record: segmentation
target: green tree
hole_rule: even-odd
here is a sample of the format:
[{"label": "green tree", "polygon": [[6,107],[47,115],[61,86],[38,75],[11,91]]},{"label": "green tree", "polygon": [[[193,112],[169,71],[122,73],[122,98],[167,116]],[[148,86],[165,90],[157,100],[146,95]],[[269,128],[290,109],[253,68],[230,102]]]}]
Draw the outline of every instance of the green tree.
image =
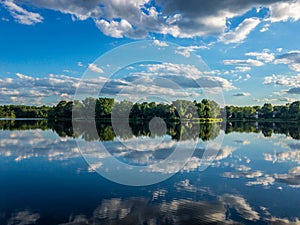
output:
[{"label": "green tree", "polygon": [[267,104],[266,102],[260,110],[260,117],[265,118],[273,118],[273,108],[272,104],[268,103]]}]

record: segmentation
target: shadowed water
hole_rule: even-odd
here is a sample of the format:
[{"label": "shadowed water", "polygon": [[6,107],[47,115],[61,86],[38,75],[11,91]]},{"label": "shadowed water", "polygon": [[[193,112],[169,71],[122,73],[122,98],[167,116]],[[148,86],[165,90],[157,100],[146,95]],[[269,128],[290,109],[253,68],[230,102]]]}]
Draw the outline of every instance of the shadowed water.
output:
[{"label": "shadowed water", "polygon": [[[146,124],[130,124],[130,131],[121,125],[116,130],[108,123],[100,122],[96,124],[97,135],[79,127],[73,129],[70,122],[52,122],[44,120],[34,121],[16,121],[2,120],[0,124],[0,224],[74,224],[220,224],[298,224],[300,216],[300,144],[299,140],[300,134],[299,123],[257,123],[201,124],[197,126],[190,124],[167,124],[163,132]],[[110,154],[125,163],[141,166],[150,165],[167,157],[172,153],[177,143],[188,143],[199,140],[194,153],[185,166],[172,177],[160,183],[148,186],[132,187],[117,184],[106,179],[95,172],[100,164],[91,165],[87,164],[78,148],[76,141],[91,142],[102,142],[107,148]],[[202,144],[215,140],[223,133],[224,137],[222,145],[207,169],[203,171],[199,171],[203,163],[202,158],[204,150]],[[172,173],[173,166],[167,165],[159,170],[147,171],[158,173]],[[107,158],[103,154],[100,159]],[[120,141],[126,145],[120,146]]]}]

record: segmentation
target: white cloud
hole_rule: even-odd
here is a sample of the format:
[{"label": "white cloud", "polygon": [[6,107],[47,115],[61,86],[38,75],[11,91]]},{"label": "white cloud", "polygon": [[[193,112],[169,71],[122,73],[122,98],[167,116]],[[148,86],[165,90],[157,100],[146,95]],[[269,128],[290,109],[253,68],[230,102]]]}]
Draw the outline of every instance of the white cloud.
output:
[{"label": "white cloud", "polygon": [[72,138],[61,139],[57,138],[57,135],[51,131],[45,131],[47,134],[47,138],[38,130],[28,130],[26,131],[15,131],[11,133],[1,133],[0,154],[2,156],[10,157],[17,162],[28,159],[32,158],[41,157],[48,159],[50,161],[55,160],[60,161],[65,160],[69,160],[72,158],[80,158],[81,156],[80,152],[76,146]]},{"label": "white cloud", "polygon": [[263,84],[268,85],[272,84],[281,86],[292,87],[300,87],[300,75],[290,76],[277,75],[273,74],[272,76],[266,76],[264,79],[264,80]]},{"label": "white cloud", "polygon": [[88,69],[96,73],[100,73],[100,74],[104,73],[103,69],[96,66],[98,65],[94,64],[89,64]]},{"label": "white cloud", "polygon": [[146,71],[133,73],[131,79],[136,76],[136,80],[139,79],[144,85],[146,80],[148,84],[155,83],[156,86],[160,87],[171,88],[176,89],[181,88],[189,92],[189,88],[198,89],[202,88],[205,89],[211,89],[211,91],[215,91],[226,90],[226,91],[235,89],[231,82],[223,78],[216,76],[210,76],[204,75],[205,73],[201,71],[193,65],[185,64],[162,63],[160,64],[153,64],[143,65],[146,67]]},{"label": "white cloud", "polygon": [[267,219],[268,223],[270,224],[274,224],[274,225],[278,224],[279,225],[300,225],[300,221],[299,218],[295,218],[291,220],[290,220],[286,218],[279,218],[272,216],[272,217]]},{"label": "white cloud", "polygon": [[185,47],[181,46],[179,47],[175,50],[175,54],[179,54],[185,56],[183,57],[189,58],[191,54],[191,53],[198,49],[208,49],[208,47],[206,46],[189,46]]},{"label": "white cloud", "polygon": [[220,197],[220,201],[224,202],[227,205],[234,208],[242,217],[248,220],[253,221],[260,219],[258,212],[257,212],[251,208],[251,206],[247,203],[245,199],[239,196],[229,194],[225,194]]},{"label": "white cloud", "polygon": [[41,215],[37,213],[33,213],[26,210],[27,211],[20,211],[13,214],[12,214],[11,218],[8,219],[7,225],[11,225],[15,224],[22,225],[30,224],[34,224],[39,220],[40,216]]},{"label": "white cloud", "polygon": [[246,81],[250,79],[251,79],[251,75],[250,74],[246,74],[245,79],[244,77],[244,81]]},{"label": "white cloud", "polygon": [[77,66],[82,67],[84,66],[82,62],[77,62]]},{"label": "white cloud", "polygon": [[274,53],[270,53],[270,50],[266,49],[265,49],[261,52],[249,52],[244,55],[248,56],[252,56],[256,58],[258,60],[266,62],[264,63],[268,63],[272,62],[275,58],[275,57]]},{"label": "white cloud", "polygon": [[[236,167],[236,170],[239,171],[245,171],[243,172],[251,170],[251,168],[247,166],[243,165],[239,165],[241,166]],[[244,144],[242,145],[246,145],[251,144],[247,141],[244,141],[248,143]]]},{"label": "white cloud", "polygon": [[244,41],[250,33],[260,22],[260,20],[259,19],[251,18],[247,18],[233,31],[234,30],[231,30],[222,34],[219,38],[220,43],[221,42],[224,42],[225,44],[236,43],[240,43]]},{"label": "white cloud", "polygon": [[286,174],[275,174],[274,176],[278,182],[287,184],[289,186],[295,188],[300,188],[300,177],[299,173],[291,173],[291,171],[290,171]]},{"label": "white cloud", "polygon": [[154,74],[155,75],[175,75],[188,77],[193,78],[198,78],[202,73],[198,68],[193,65],[185,64],[164,63],[163,63],[159,64],[149,64],[145,65],[147,69],[148,70],[145,72],[150,72]]},{"label": "white cloud", "polygon": [[277,162],[295,162],[299,164],[300,164],[300,150],[294,150],[296,151],[291,151],[281,152],[273,154],[266,153],[264,154],[264,158],[266,161],[270,161],[274,163]]},{"label": "white cloud", "polygon": [[286,97],[280,97],[278,100],[282,102],[286,102],[291,103],[297,100],[292,98]]},{"label": "white cloud", "polygon": [[155,200],[159,199],[160,197],[164,197],[168,191],[164,189],[159,189],[155,191],[154,191],[152,195],[152,199]]},{"label": "white cloud", "polygon": [[35,78],[19,73],[16,73],[16,76],[21,79],[28,80],[29,80],[33,81]]},{"label": "white cloud", "polygon": [[[223,78],[216,76],[211,76],[203,75],[199,69],[192,65],[163,63],[161,64],[146,64],[139,67],[142,71],[137,72],[137,70],[130,71],[128,76],[121,79],[110,79],[100,76],[87,80],[65,75],[58,75],[50,74],[45,77],[34,77],[18,73],[15,78],[6,78],[0,80],[0,92],[2,96],[0,104],[9,104],[13,101],[19,104],[51,104],[55,103],[59,100],[71,100],[78,86],[85,95],[92,95],[97,88],[102,87],[102,94],[115,97],[119,99],[135,100],[148,94],[169,97],[173,100],[180,98],[185,98],[192,100],[199,97],[202,91],[208,91],[217,92],[235,89],[231,82]],[[94,72],[100,74],[104,73],[103,69],[98,67],[94,63],[88,66],[90,72]]]},{"label": "white cloud", "polygon": [[1,97],[0,104],[11,104],[12,100],[16,104],[33,104],[38,105],[43,104],[51,104],[55,103],[59,100],[64,99],[68,100],[71,99],[76,89],[81,82],[82,91],[83,89],[88,95],[93,89],[102,85],[108,81],[107,79],[102,79],[98,78],[87,80],[82,80],[79,78],[63,75],[58,75],[50,74],[45,77],[33,77],[19,73],[17,73],[15,78],[11,78],[0,81],[0,89]]},{"label": "white cloud", "polygon": [[224,146],[218,153],[215,159],[216,160],[221,160],[225,159],[233,154],[233,153],[236,149],[235,147],[229,146]]},{"label": "white cloud", "polygon": [[243,171],[241,172],[226,172],[222,174],[223,177],[230,178],[239,178],[243,177],[248,178],[254,178],[263,176],[263,173],[260,171],[253,171],[255,172],[247,171]]},{"label": "white cloud", "polygon": [[226,65],[231,65],[248,66],[253,66],[257,67],[265,65],[264,64],[264,63],[258,60],[251,59],[247,59],[245,60],[223,60],[223,63]]},{"label": "white cloud", "polygon": [[220,77],[210,76],[204,77],[206,76],[202,77],[197,80],[200,85],[200,87],[205,88],[212,88],[212,92],[213,90],[213,88],[219,88],[219,89],[227,91],[236,89],[231,82],[225,79]]},{"label": "white cloud", "polygon": [[251,67],[245,66],[239,66],[235,67],[235,70],[239,72],[246,72],[251,70]]},{"label": "white cloud", "polygon": [[276,64],[284,64],[288,65],[290,69],[295,71],[300,72],[300,51],[296,50],[295,51],[291,51],[281,55],[277,56],[275,61],[273,62]]},{"label": "white cloud", "polygon": [[154,40],[153,43],[157,46],[163,47],[167,47],[168,45],[166,42],[157,40]]},{"label": "white cloud", "polygon": [[270,9],[270,16],[269,20],[272,22],[288,21],[289,20],[296,21],[300,19],[300,13],[299,15],[300,9],[300,1],[296,0],[297,1],[283,2],[279,2],[271,5],[269,9]]},{"label": "white cloud", "polygon": [[113,21],[109,21],[102,19],[95,21],[96,25],[100,28],[105,35],[110,36],[117,38],[123,38],[125,33],[127,34],[127,37],[133,30],[132,25],[126,20],[123,19],[120,21],[121,22],[112,20]]},{"label": "white cloud", "polygon": [[251,94],[247,92],[241,92],[233,94],[233,96],[238,97],[244,97],[252,95]]},{"label": "white cloud", "polygon": [[[243,15],[250,10],[254,8],[262,8],[270,9],[270,22],[286,21],[290,19],[294,21],[299,20],[299,1],[290,1],[286,2],[274,1],[262,1],[258,0],[242,2],[238,0],[225,0],[220,3],[218,0],[205,1],[191,0],[187,5],[183,1],[165,0],[157,0],[154,5],[149,4],[150,0],[130,0],[126,1],[114,0],[74,1],[64,0],[31,0],[30,4],[36,7],[44,8],[59,11],[66,14],[70,14],[73,20],[85,20],[91,18],[102,32],[107,35],[118,38],[126,37],[133,38],[143,38],[147,36],[151,33],[168,34],[175,37],[186,38],[192,38],[198,36],[206,36],[210,35],[219,36],[219,40],[227,44],[232,43],[239,43],[244,41],[252,30],[256,28],[260,21],[258,18],[247,18],[235,28],[232,29],[231,25],[227,23],[228,19]],[[3,4],[5,5],[17,21],[26,24],[34,24],[42,21],[44,19],[37,13],[32,13],[16,5],[13,0],[5,0]],[[264,31],[268,29],[268,25],[265,25],[260,31]],[[28,3],[25,1],[19,1],[17,2]]]},{"label": "white cloud", "polygon": [[[256,28],[260,21],[258,18],[247,18],[236,27],[232,29],[231,25],[227,23],[228,19],[243,15],[250,10],[254,8],[265,8],[270,9],[270,22],[286,21],[290,19],[294,21],[299,20],[299,1],[278,2],[278,0],[264,1],[263,2],[258,0],[242,2],[238,0],[225,0],[221,2],[216,0],[205,2],[206,1],[191,0],[188,5],[182,0],[175,1],[171,0],[164,1],[160,0],[155,1],[155,4],[149,4],[150,0],[127,0],[129,1],[110,0],[76,1],[62,0],[58,1],[38,0],[31,0],[30,4],[37,7],[55,10],[66,14],[70,14],[73,20],[85,20],[91,18],[102,32],[107,35],[118,38],[126,37],[133,38],[143,38],[147,36],[151,33],[168,34],[180,38],[192,38],[198,36],[206,36],[210,35],[219,36],[219,40],[227,44],[232,43],[239,43],[244,41],[252,30]],[[18,6],[11,0],[5,0],[4,3],[17,21],[26,24],[34,24],[42,21],[44,19],[37,13],[31,13]],[[267,23],[260,31],[265,31],[269,28]]]},{"label": "white cloud", "polygon": [[263,176],[265,177],[260,177],[255,180],[256,181],[251,181],[247,182],[246,186],[247,184],[247,186],[260,185],[266,186],[273,185],[275,181],[275,180],[272,176],[268,175]]},{"label": "white cloud", "polygon": [[249,145],[251,142],[248,140],[235,140],[234,142],[238,144],[247,145]]},{"label": "white cloud", "polygon": [[300,87],[295,87],[297,88],[292,88],[286,91],[287,93],[292,94],[300,94]]},{"label": "white cloud", "polygon": [[[200,187],[198,191],[192,184],[191,189],[192,193],[196,191],[203,192],[214,200],[199,201],[184,199],[179,197],[173,201],[164,200],[161,202],[153,201],[149,205],[149,199],[137,197],[127,198],[119,198],[103,199],[101,203],[91,214],[93,216],[83,215],[84,214],[76,215],[72,214],[68,222],[61,224],[63,225],[87,224],[91,221],[104,221],[105,224],[112,224],[117,220],[122,220],[124,224],[132,224],[132,221],[144,221],[145,224],[155,224],[156,218],[167,218],[168,221],[173,221],[178,222],[175,224],[181,224],[182,220],[186,224],[192,224],[196,221],[209,224],[240,224],[242,220],[245,223],[260,223],[284,225],[299,225],[300,223],[299,218],[280,218],[271,214],[268,209],[262,206],[260,207],[261,215],[250,205],[244,197],[231,194],[226,194],[219,196],[215,199],[216,196],[210,193],[206,193],[210,190]],[[183,188],[180,187],[179,191],[184,191],[185,184],[187,187],[186,191],[189,191],[189,179],[175,184],[175,187],[183,185]],[[164,196],[167,191],[160,189],[154,192],[153,196]],[[187,212],[183,217],[183,212]],[[236,213],[233,215],[232,210]]]},{"label": "white cloud", "polygon": [[266,24],[260,29],[260,33],[261,31],[262,33],[268,31],[270,26],[270,24]]},{"label": "white cloud", "polygon": [[18,22],[22,24],[29,25],[33,25],[37,23],[41,23],[43,21],[43,17],[40,14],[36,13],[30,12],[19,6],[14,3],[13,0],[6,0],[2,2],[1,2],[8,10],[14,19]]},{"label": "white cloud", "polygon": [[276,51],[280,53],[281,51],[282,53],[283,48],[277,48]]},{"label": "white cloud", "polygon": [[296,166],[298,167],[295,167],[289,170],[290,175],[291,174],[300,175],[300,166]]}]

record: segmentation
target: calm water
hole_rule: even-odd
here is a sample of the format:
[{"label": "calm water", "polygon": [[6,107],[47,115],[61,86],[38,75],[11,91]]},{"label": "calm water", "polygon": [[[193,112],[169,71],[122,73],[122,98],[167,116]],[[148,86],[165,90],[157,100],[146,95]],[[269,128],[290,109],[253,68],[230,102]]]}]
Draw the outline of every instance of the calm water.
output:
[{"label": "calm water", "polygon": [[[114,132],[111,126],[103,123],[97,124],[97,137],[85,130],[73,129],[69,123],[49,123],[45,121],[0,121],[0,224],[39,224],[43,225],[52,224],[160,224],[278,224],[300,223],[300,212],[300,124],[248,123],[235,123],[227,125],[199,125],[196,137],[191,124],[181,125],[169,124],[166,129],[167,134],[150,132],[147,125],[131,125],[132,133],[121,126],[119,130]],[[198,142],[195,152],[188,163],[175,175],[164,181],[150,186],[134,187],[117,184],[102,177],[94,170],[100,169],[107,158],[112,156],[122,162],[130,165],[141,166],[150,165],[167,157],[173,152],[175,145],[189,146],[196,141]],[[97,155],[102,161],[92,165],[87,163],[78,148],[77,142],[82,144],[89,143],[104,143],[111,156]],[[205,144],[217,140],[220,136],[224,137],[221,147],[207,169],[201,171],[205,162],[201,160]],[[158,174],[171,174],[173,167],[168,164],[164,167],[146,172]],[[121,149],[120,142],[125,143]]]}]

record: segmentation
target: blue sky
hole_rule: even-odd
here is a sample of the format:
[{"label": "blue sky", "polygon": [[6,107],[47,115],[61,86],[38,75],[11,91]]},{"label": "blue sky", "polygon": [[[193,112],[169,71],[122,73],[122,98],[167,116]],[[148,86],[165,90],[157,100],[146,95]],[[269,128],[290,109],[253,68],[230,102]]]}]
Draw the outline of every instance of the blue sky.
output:
[{"label": "blue sky", "polygon": [[[254,1],[226,0],[222,1],[178,0],[159,0],[155,1],[141,0],[95,0],[91,1],[67,0],[56,1],[36,0],[29,1],[13,0],[0,0],[0,91],[1,97],[0,104],[54,104],[61,100],[72,100],[85,70],[97,74],[96,80],[88,81],[84,84],[86,89],[96,88],[95,84],[106,82],[114,91],[107,94],[113,96],[118,89],[125,97],[135,102],[143,94],[169,95],[173,98],[202,99],[201,91],[191,85],[192,80],[200,81],[200,86],[204,87],[204,92],[212,92],[224,97],[225,104],[248,105],[260,105],[267,101],[273,104],[284,104],[300,99],[300,42],[298,41],[300,32],[300,1]],[[174,56],[169,55],[160,65],[150,62],[131,65],[119,72],[120,76],[107,78],[105,66],[97,58],[116,47],[142,40],[149,40],[158,51],[170,48],[174,50]],[[157,85],[156,74],[175,83],[183,89],[179,92],[174,88]],[[199,55],[210,69],[209,73],[199,73],[197,61]],[[141,77],[139,83],[132,83],[132,77]],[[137,54],[140,52],[128,50],[128,55]],[[176,62],[169,58],[183,57]],[[172,43],[178,45],[176,50]],[[116,61],[121,60],[116,55]],[[141,48],[140,54],[144,54]]]}]

